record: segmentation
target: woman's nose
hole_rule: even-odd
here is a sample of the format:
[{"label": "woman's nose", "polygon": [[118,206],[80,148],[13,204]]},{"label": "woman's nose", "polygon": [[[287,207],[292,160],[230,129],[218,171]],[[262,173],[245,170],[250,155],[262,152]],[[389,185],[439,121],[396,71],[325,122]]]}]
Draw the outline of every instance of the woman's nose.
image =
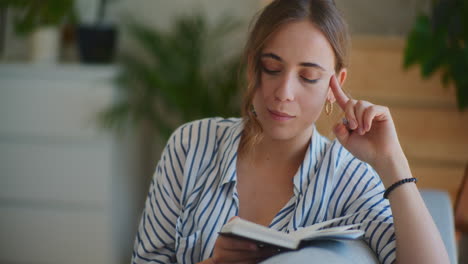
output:
[{"label": "woman's nose", "polygon": [[294,99],[294,88],[295,84],[294,83],[295,81],[293,77],[289,74],[284,76],[285,77],[281,79],[281,82],[277,87],[275,91],[275,98],[280,101],[293,101]]}]

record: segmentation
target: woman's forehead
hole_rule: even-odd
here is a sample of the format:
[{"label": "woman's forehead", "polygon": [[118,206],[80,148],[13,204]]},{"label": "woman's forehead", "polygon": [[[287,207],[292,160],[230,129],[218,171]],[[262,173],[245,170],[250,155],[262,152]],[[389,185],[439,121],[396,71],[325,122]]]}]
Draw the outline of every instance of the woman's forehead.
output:
[{"label": "woman's forehead", "polygon": [[280,57],[284,62],[284,63],[297,64],[304,62],[310,62],[323,64],[327,67],[334,68],[334,55],[332,47],[324,35],[315,25],[310,22],[305,20],[295,22],[291,22],[281,26],[276,31],[267,41],[263,50],[262,53],[272,53]]}]

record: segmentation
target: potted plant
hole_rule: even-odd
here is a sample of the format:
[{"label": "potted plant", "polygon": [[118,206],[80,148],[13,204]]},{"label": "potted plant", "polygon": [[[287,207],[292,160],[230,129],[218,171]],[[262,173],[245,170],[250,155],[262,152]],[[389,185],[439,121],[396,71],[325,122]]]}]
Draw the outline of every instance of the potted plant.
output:
[{"label": "potted plant", "polygon": [[[78,41],[77,45],[79,50],[80,60],[85,63],[109,63],[113,61],[115,52],[118,32],[115,25],[106,21],[107,17],[107,11],[108,5],[111,0],[98,0],[96,7],[94,10],[95,17],[90,21],[86,21],[82,18],[77,28],[77,37]],[[80,1],[77,2],[78,9],[80,9]]]},{"label": "potted plant", "polygon": [[468,76],[467,72],[468,66],[468,0],[433,0],[432,13],[430,16],[425,14],[418,16],[414,26],[407,39],[406,47],[404,55],[404,67],[407,68],[412,65],[419,65],[421,70],[421,74],[425,79],[431,76],[438,70],[442,71],[442,83],[446,86],[451,82],[455,85],[458,107],[461,111],[468,107]]},{"label": "potted plant", "polygon": [[73,0],[4,0],[0,3],[0,7],[9,8],[13,11],[13,21],[15,30],[18,34],[23,35],[31,34],[31,42],[32,46],[31,57],[32,61],[37,62],[56,62],[58,58],[60,47],[60,26],[68,19],[73,19],[74,15],[73,10]]},{"label": "potted plant", "polygon": [[225,16],[215,24],[209,25],[203,15],[192,15],[177,18],[170,31],[164,32],[133,22],[128,25],[128,29],[131,35],[143,50],[143,54],[137,54],[134,50],[123,53],[119,64],[120,72],[117,79],[117,83],[121,93],[120,98],[116,103],[99,114],[100,123],[109,128],[121,128],[128,120],[137,127],[145,124],[158,133],[163,139],[167,139],[173,130],[182,123],[209,116],[238,116],[240,108],[238,99],[240,52],[235,52],[231,55],[226,55],[224,48],[228,39],[240,24],[234,19]]}]

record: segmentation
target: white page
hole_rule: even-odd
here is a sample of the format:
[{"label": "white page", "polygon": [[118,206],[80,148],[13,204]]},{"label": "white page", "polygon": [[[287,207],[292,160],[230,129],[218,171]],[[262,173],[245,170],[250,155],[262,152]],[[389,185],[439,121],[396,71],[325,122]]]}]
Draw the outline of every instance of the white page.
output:
[{"label": "white page", "polygon": [[323,222],[317,223],[307,227],[300,229],[299,229],[296,231],[295,232],[302,230],[301,232],[305,231],[308,232],[315,230],[318,230],[324,227],[340,221],[343,220],[347,219],[356,215],[359,213],[361,213],[365,211],[360,211],[358,212],[340,217],[331,219]]},{"label": "white page", "polygon": [[344,231],[352,230],[356,230],[354,229],[358,227],[362,224],[353,224],[355,225],[338,226],[324,229],[320,230],[301,230],[304,232],[298,231],[295,232],[294,235],[297,239],[306,239],[310,237],[315,237],[319,235],[336,235],[342,233],[347,233]]}]

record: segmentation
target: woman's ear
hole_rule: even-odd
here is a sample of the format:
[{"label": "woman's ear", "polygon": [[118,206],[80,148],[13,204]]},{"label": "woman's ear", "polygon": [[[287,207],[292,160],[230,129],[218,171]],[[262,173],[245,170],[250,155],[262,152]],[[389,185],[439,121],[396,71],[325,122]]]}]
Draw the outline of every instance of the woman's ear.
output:
[{"label": "woman's ear", "polygon": [[[340,87],[343,87],[343,85],[347,77],[347,70],[348,69],[344,68],[340,70],[340,71],[336,76],[337,79],[340,85]],[[327,96],[327,100],[332,102],[333,104],[336,100],[333,91],[332,92],[331,87],[329,87],[329,90]]]},{"label": "woman's ear", "polygon": [[344,84],[347,77],[347,70],[348,69],[344,68],[339,71],[341,72],[339,72],[337,77],[341,87],[343,87]]}]

